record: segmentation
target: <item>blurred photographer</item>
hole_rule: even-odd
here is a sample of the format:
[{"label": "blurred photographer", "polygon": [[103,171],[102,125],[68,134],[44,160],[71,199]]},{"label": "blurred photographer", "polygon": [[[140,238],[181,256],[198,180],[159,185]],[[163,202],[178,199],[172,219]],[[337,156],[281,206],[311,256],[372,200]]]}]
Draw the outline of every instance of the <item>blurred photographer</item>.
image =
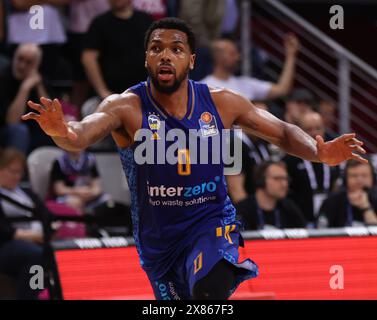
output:
[{"label": "blurred photographer", "polygon": [[318,227],[342,227],[349,226],[372,225],[377,225],[377,199],[376,178],[373,166],[370,164],[362,164],[353,160],[349,160],[345,166],[344,175],[344,188],[340,191],[332,194],[323,204],[320,210],[320,215],[318,221]]},{"label": "blurred photographer", "polygon": [[289,176],[285,164],[282,162],[266,161],[255,168],[255,178],[256,190],[255,194],[236,204],[237,211],[245,224],[245,228],[249,230],[277,229],[290,228],[305,228],[305,219],[300,210],[293,202],[287,198],[289,182]]}]

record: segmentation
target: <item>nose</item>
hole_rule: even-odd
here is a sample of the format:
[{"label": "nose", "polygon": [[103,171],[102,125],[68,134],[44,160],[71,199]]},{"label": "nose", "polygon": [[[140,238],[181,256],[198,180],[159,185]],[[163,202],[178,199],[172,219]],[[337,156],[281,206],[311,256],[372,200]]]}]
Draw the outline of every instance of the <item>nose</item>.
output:
[{"label": "nose", "polygon": [[168,52],[168,50],[166,47],[161,53],[161,61],[164,62],[170,62],[170,56]]}]

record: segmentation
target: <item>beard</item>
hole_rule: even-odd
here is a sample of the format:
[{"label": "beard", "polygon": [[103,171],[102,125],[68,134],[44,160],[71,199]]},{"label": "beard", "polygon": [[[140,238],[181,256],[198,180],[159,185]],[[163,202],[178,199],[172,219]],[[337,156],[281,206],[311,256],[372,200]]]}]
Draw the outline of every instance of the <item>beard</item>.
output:
[{"label": "beard", "polygon": [[152,71],[150,67],[147,67],[148,74],[151,79],[152,82],[157,91],[164,94],[170,95],[177,91],[180,87],[182,83],[187,77],[190,69],[188,65],[186,69],[178,79],[174,73],[174,80],[173,84],[169,85],[161,85],[158,79],[158,78],[157,74]]}]

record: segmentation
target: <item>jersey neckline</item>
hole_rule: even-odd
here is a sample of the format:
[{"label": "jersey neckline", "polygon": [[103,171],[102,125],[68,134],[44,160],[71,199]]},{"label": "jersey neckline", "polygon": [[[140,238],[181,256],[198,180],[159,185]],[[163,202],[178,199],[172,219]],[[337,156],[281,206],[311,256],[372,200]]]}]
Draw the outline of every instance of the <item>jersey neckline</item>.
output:
[{"label": "jersey neckline", "polygon": [[150,78],[148,78],[148,79],[145,83],[146,90],[148,98],[153,106],[158,112],[162,114],[162,115],[165,119],[170,118],[174,119],[178,121],[182,121],[186,119],[190,120],[193,114],[194,109],[195,105],[195,93],[194,86],[191,80],[189,78],[188,93],[188,100],[186,108],[186,112],[184,116],[182,118],[178,118],[169,114],[165,109],[153,96],[151,92],[150,83]]}]

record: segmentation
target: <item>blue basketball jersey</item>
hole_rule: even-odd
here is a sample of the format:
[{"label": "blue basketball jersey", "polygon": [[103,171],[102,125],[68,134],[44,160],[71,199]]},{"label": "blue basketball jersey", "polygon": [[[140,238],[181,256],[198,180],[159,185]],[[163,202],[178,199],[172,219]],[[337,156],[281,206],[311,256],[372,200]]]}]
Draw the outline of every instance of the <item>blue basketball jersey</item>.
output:
[{"label": "blue basketball jersey", "polygon": [[[239,226],[239,222],[235,218],[235,209],[227,194],[227,188],[224,175],[224,164],[221,156],[222,146],[214,143],[221,141],[224,127],[210,94],[207,85],[198,83],[190,80],[188,88],[188,103],[186,115],[181,119],[170,116],[158,102],[152,97],[149,81],[141,83],[129,89],[140,97],[142,104],[142,129],[146,129],[150,132],[150,136],[141,141],[136,141],[131,147],[119,150],[123,167],[128,181],[131,194],[131,208],[134,231],[134,236],[142,267],[154,278],[158,278],[162,276],[168,271],[172,264],[192,243],[193,237],[208,232],[214,232],[216,227],[227,226],[231,224]],[[139,163],[135,160],[137,153],[140,157],[140,149],[146,140],[151,140],[152,145],[157,146],[153,163]],[[159,158],[157,151],[159,143],[165,144],[163,155],[174,154],[179,161],[171,165],[167,160],[158,162]],[[180,129],[186,141],[186,145],[177,143],[180,139],[169,133],[171,129]],[[195,156],[191,152],[189,141],[197,144]],[[208,144],[208,148],[203,149],[197,146],[201,143]],[[207,163],[198,161],[204,156],[208,159]],[[190,132],[197,132],[197,136],[191,137]],[[174,142],[176,147],[169,151]]]}]

